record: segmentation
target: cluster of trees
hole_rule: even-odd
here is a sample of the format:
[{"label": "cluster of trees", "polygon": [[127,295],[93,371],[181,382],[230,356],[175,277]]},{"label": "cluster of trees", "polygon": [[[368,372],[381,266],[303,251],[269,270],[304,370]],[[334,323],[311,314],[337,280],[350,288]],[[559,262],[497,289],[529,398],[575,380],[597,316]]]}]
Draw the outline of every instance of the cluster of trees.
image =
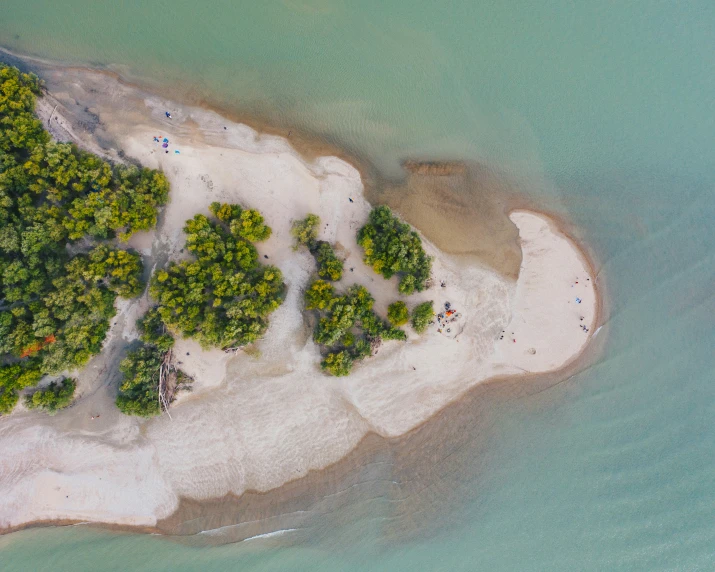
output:
[{"label": "cluster of trees", "polygon": [[[123,376],[116,402],[117,407],[125,414],[146,417],[157,415],[161,412],[160,378],[163,366],[167,375],[167,382],[177,385],[188,384],[193,380],[175,369],[171,359],[167,355],[173,347],[175,341],[163,321],[157,307],[153,307],[137,322],[140,335],[141,344],[128,353],[127,357],[120,363],[120,370]],[[172,398],[173,392],[168,398]]]},{"label": "cluster of trees", "polygon": [[337,281],[342,278],[343,270],[343,261],[336,254],[331,244],[325,241],[318,241],[317,238],[320,219],[316,214],[308,214],[305,219],[294,221],[291,232],[295,240],[295,249],[304,246],[312,253],[316,260],[318,268],[318,276],[326,280]]},{"label": "cluster of trees", "polygon": [[400,221],[387,206],[378,206],[371,211],[368,222],[358,233],[358,242],[364,251],[364,262],[388,280],[395,274],[400,275],[399,292],[406,295],[425,289],[431,270],[431,260],[424,251],[419,235],[407,224]]},{"label": "cluster of trees", "polygon": [[168,333],[156,308],[151,308],[137,323],[140,334],[141,345],[130,351],[127,356],[120,364],[120,371],[123,377],[116,400],[117,407],[125,414],[146,417],[157,415],[161,411],[159,395],[159,373],[166,354],[174,346],[174,338]]},{"label": "cluster of trees", "polygon": [[305,293],[306,309],[318,311],[319,319],[313,335],[314,340],[325,348],[327,354],[321,364],[322,368],[333,375],[340,376],[348,375],[355,362],[371,355],[374,348],[383,340],[406,340],[406,335],[404,331],[385,322],[372,311],[374,300],[368,291],[362,286],[353,284],[344,295],[336,294],[333,286],[324,280],[315,280]]},{"label": "cluster of trees", "polygon": [[388,321],[394,326],[398,327],[407,323],[409,319],[409,311],[406,304],[402,301],[397,301],[389,305],[388,310]]},{"label": "cluster of trees", "polygon": [[434,316],[433,301],[428,301],[418,305],[413,309],[412,316],[412,325],[416,332],[420,334],[426,330]]},{"label": "cluster of trees", "polygon": [[143,344],[138,348],[129,352],[127,356],[120,364],[120,371],[123,377],[116,400],[116,405],[123,414],[147,417],[158,415],[161,411],[159,396],[159,373],[164,357],[164,353],[160,351],[154,346]]},{"label": "cluster of trees", "polygon": [[[427,301],[416,306],[412,311],[411,320],[412,325],[416,332],[420,334],[424,332],[434,317],[433,302]],[[400,326],[406,324],[410,319],[410,313],[405,303],[400,300],[389,305],[388,310],[388,320],[394,326]]]},{"label": "cluster of trees", "polygon": [[116,403],[124,414],[148,417],[159,414],[171,399],[173,392],[167,395],[160,382],[163,376],[172,384],[186,384],[191,380],[173,366],[170,354],[176,334],[196,339],[205,347],[229,348],[245,345],[257,340],[267,328],[269,315],[281,305],[284,286],[281,273],[276,267],[259,264],[257,251],[251,241],[266,240],[272,232],[258,211],[235,205],[215,202],[209,206],[213,219],[199,213],[185,223],[186,247],[194,259],[171,264],[153,275],[150,284],[150,294],[158,303],[138,322],[141,344],[130,352],[119,366],[123,377]]},{"label": "cluster of trees", "polygon": [[0,367],[0,414],[10,413],[19,400],[18,392],[25,388],[34,386],[39,382],[42,376],[41,370],[34,364],[24,364],[15,363],[1,366]]},{"label": "cluster of trees", "polygon": [[75,379],[69,378],[64,378],[60,381],[53,381],[46,388],[35,390],[33,393],[26,396],[25,403],[28,408],[33,409],[39,408],[45,410],[51,415],[68,406],[72,402],[77,383]]},{"label": "cluster of trees", "polygon": [[214,202],[210,207],[211,212],[219,220],[229,226],[230,231],[234,236],[239,237],[252,242],[260,242],[268,239],[272,232],[271,228],[266,225],[263,217],[260,212],[254,209],[244,209],[239,205]]},{"label": "cluster of trees", "polygon": [[270,231],[257,211],[244,210],[238,205],[213,203],[209,209],[216,219],[199,214],[187,221],[184,229],[187,235],[186,246],[195,259],[170,264],[168,268],[155,273],[151,280],[150,293],[158,302],[157,314],[172,332],[197,339],[203,346],[226,348],[244,345],[256,341],[268,326],[268,316],[281,305],[284,286],[281,273],[276,267],[259,264],[257,251],[249,239],[268,238]]},{"label": "cluster of trees", "polygon": [[117,237],[124,240],[136,231],[148,229],[155,224],[157,207],[166,203],[169,184],[162,173],[132,166],[113,165],[70,144],[53,142],[34,113],[36,96],[40,93],[40,83],[37,77],[0,64],[0,362],[22,370],[16,382],[0,383],[0,412],[10,411],[17,401],[19,390],[35,384],[43,374],[79,367],[100,350],[113,315],[115,298],[136,296],[141,290],[141,260],[136,254],[110,246],[103,241]]}]

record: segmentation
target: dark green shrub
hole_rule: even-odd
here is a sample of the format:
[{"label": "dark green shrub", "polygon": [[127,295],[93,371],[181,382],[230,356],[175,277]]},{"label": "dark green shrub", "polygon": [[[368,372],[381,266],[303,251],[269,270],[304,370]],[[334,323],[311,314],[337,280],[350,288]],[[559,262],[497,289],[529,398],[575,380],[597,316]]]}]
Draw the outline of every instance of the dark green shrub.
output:
[{"label": "dark green shrub", "polygon": [[291,233],[295,240],[295,244],[294,249],[298,249],[300,246],[304,246],[312,251],[315,247],[318,234],[318,229],[320,222],[320,218],[314,214],[308,214],[305,219],[294,221],[292,225]]},{"label": "dark green shrub", "polygon": [[401,301],[397,301],[389,305],[388,310],[388,321],[394,326],[400,326],[406,324],[409,319],[409,311],[406,304]]},{"label": "dark green shrub", "polygon": [[424,251],[419,235],[407,224],[400,221],[387,206],[378,206],[371,211],[368,222],[358,233],[358,242],[364,251],[364,262],[388,280],[397,273],[400,277],[399,291],[407,296],[415,291],[422,291],[425,287],[431,271],[431,260]]},{"label": "dark green shrub", "polygon": [[316,250],[315,254],[318,266],[318,274],[321,278],[336,281],[341,279],[343,271],[343,262],[338,258],[330,244],[326,242],[320,242]]},{"label": "dark green shrub", "polygon": [[31,409],[38,408],[46,410],[50,415],[54,415],[58,411],[68,406],[72,402],[77,383],[76,380],[69,378],[62,379],[64,380],[52,382],[46,387],[35,391],[26,397],[25,403],[27,407]]},{"label": "dark green shrub", "polygon": [[413,309],[412,316],[412,325],[416,332],[421,334],[425,331],[432,320],[434,316],[433,303],[431,300],[420,304]]}]

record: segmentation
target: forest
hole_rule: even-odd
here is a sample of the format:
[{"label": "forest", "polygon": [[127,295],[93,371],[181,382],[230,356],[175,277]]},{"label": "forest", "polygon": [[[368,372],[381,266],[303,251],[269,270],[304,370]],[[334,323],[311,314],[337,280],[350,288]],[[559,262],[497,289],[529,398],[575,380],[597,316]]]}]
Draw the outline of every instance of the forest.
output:
[{"label": "forest", "polygon": [[[44,376],[80,369],[100,351],[115,313],[116,297],[135,298],[143,291],[141,257],[121,245],[135,233],[155,227],[158,209],[168,201],[169,183],[162,172],[127,164],[112,164],[71,144],[53,141],[33,111],[43,86],[37,77],[0,64],[0,414],[13,410],[22,390],[36,386]],[[268,328],[270,314],[281,305],[285,287],[281,273],[275,266],[260,264],[254,243],[268,239],[272,232],[259,211],[233,204],[212,203],[209,217],[199,213],[185,223],[186,248],[191,257],[154,272],[148,290],[156,305],[139,321],[141,340],[121,362],[122,379],[116,404],[124,413],[143,416],[157,415],[170,401],[176,387],[189,380],[172,366],[171,353],[175,335],[197,339],[204,348],[235,349],[258,340]],[[405,332],[397,327],[408,322],[408,309],[402,301],[390,305],[387,323],[372,310],[374,299],[364,287],[355,285],[338,294],[330,282],[342,279],[343,263],[330,243],[316,240],[320,219],[312,214],[292,226],[297,248],[306,247],[316,259],[317,276],[305,294],[306,308],[316,313],[315,341],[322,346],[322,369],[336,376],[347,375],[355,362],[371,355],[382,340],[406,340]],[[419,235],[384,207],[376,207],[358,236],[365,262],[384,277],[400,276],[399,290],[404,296],[426,288],[432,262],[423,249]],[[53,413],[71,403],[77,383],[73,379],[63,378],[27,394],[25,405]],[[423,304],[414,310],[411,323],[418,332],[424,330],[433,312]]]},{"label": "forest", "polygon": [[[167,202],[169,186],[163,173],[130,165],[114,165],[71,144],[53,141],[33,111],[42,87],[37,76],[20,72],[17,68],[0,64],[0,414],[11,411],[19,399],[19,391],[37,384],[42,376],[79,368],[100,351],[114,313],[114,303],[117,296],[134,297],[142,291],[142,262],[137,254],[119,246],[134,233],[156,225],[157,208]],[[65,400],[71,384],[60,382],[55,397]],[[54,399],[48,393],[36,394],[38,403]]]},{"label": "forest", "polygon": [[257,341],[267,328],[269,315],[281,305],[284,288],[281,273],[276,267],[259,264],[257,251],[252,242],[264,241],[272,234],[259,211],[237,205],[214,202],[209,209],[214,219],[199,213],[185,223],[186,248],[194,258],[180,262],[171,262],[168,267],[153,273],[150,284],[150,294],[156,303],[138,322],[141,344],[130,352],[119,367],[123,375],[116,402],[119,409],[126,414],[150,417],[168,408],[179,386],[186,386],[191,380],[176,368],[171,354],[175,335],[197,339],[204,348],[218,347],[225,350],[234,349]]}]

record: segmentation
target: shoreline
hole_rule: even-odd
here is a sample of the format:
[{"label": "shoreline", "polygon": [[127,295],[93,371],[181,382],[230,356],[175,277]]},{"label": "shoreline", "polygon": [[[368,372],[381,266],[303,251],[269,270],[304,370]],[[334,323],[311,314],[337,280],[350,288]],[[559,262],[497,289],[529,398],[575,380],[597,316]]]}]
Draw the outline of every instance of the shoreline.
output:
[{"label": "shoreline", "polygon": [[[319,469],[310,468],[305,476],[286,481],[278,487],[262,492],[248,488],[239,496],[231,494],[197,501],[186,501],[179,495],[178,509],[165,519],[160,519],[155,527],[142,525],[127,525],[96,522],[89,525],[105,528],[167,534],[167,528],[163,528],[162,522],[169,523],[173,517],[179,518],[182,505],[187,502],[208,505],[226,503],[229,497],[239,503],[254,501],[256,497],[271,499],[266,503],[270,505],[276,502],[290,502],[290,495],[295,493],[296,488],[305,487],[301,495],[317,498],[321,495],[307,489],[321,488],[321,480],[325,485],[326,474],[340,473],[343,469],[343,465],[356,455],[361,458],[382,448],[400,450],[396,455],[408,455],[403,449],[403,444],[413,441],[416,435],[421,435],[440,419],[450,415],[449,410],[458,409],[459,402],[467,401],[470,394],[489,392],[485,388],[496,383],[506,385],[513,383],[525,384],[540,383],[545,379],[553,379],[578,372],[581,364],[593,343],[586,343],[579,354],[574,356],[557,370],[541,374],[526,374],[491,377],[480,381],[454,396],[428,417],[399,437],[383,436],[370,430],[350,449],[346,456]],[[538,213],[544,215],[557,231],[568,240],[594,278],[598,277],[589,252],[571,236],[562,230],[562,222],[555,220],[552,214]],[[43,519],[0,530],[1,534],[38,526],[52,526],[85,523],[86,519],[75,520],[69,519]],[[600,284],[595,290],[596,294],[593,327],[595,332],[587,339],[592,340],[599,327],[604,323],[602,314],[603,296],[603,288]],[[348,473],[360,470],[360,464],[351,468]],[[546,386],[552,387],[558,380]],[[376,438],[380,443],[374,444]],[[362,172],[358,169],[359,173],[362,178]],[[161,217],[167,216],[166,211]],[[351,160],[350,165],[356,164]],[[265,521],[271,517],[264,517]]]},{"label": "shoreline", "polygon": [[[307,475],[288,481],[279,487],[268,491],[248,490],[238,496],[231,494],[199,501],[181,497],[178,508],[168,517],[158,522],[155,526],[135,525],[67,519],[47,519],[32,521],[9,527],[0,527],[0,535],[6,535],[31,529],[79,526],[117,532],[158,535],[167,538],[181,539],[241,523],[224,524],[201,531],[179,532],[185,513],[190,513],[185,520],[193,520],[196,506],[233,504],[230,510],[238,512],[255,503],[256,498],[263,500],[263,504],[270,506],[272,514],[266,514],[257,519],[258,523],[280,517],[284,509],[282,505],[288,505],[300,499],[300,494],[296,496],[295,489],[312,497],[339,494],[339,490],[330,489],[335,479],[333,473],[349,474],[358,470],[353,459],[373,455],[378,447],[410,448],[409,441],[424,432],[430,432],[437,421],[454,415],[454,409],[469,407],[469,401],[477,401],[483,393],[490,394],[489,399],[517,400],[530,398],[564,383],[590,366],[602,352],[605,337],[601,335],[597,348],[593,342],[585,347],[584,351],[558,370],[549,373],[498,376],[481,381],[405,434],[394,438],[384,437],[372,432],[365,435],[347,456],[320,469],[311,469]],[[249,538],[228,538],[216,544],[244,541]],[[265,531],[270,532],[274,527],[268,527]],[[185,504],[191,505],[187,511]]]},{"label": "shoreline", "polygon": [[[369,431],[346,456],[320,469],[311,469],[306,475],[286,482],[277,488],[266,491],[248,489],[238,496],[233,494],[198,501],[188,498],[180,498],[178,508],[170,515],[153,526],[124,524],[67,519],[44,519],[7,527],[0,527],[0,536],[31,529],[55,527],[82,526],[115,532],[158,535],[166,538],[187,539],[192,536],[241,523],[229,523],[200,531],[180,532],[182,521],[196,519],[196,507],[231,504],[230,512],[240,513],[255,504],[257,499],[271,509],[256,519],[260,529],[254,536],[271,532],[275,527],[260,528],[260,524],[280,517],[287,506],[304,496],[312,499],[342,492],[330,486],[336,481],[335,472],[343,478],[359,471],[360,467],[354,460],[371,456],[383,448],[404,449],[399,453],[409,455],[410,441],[426,432],[433,432],[434,426],[446,418],[455,417],[455,410],[469,408],[470,402],[480,401],[482,397],[496,401],[508,401],[532,398],[557,386],[569,382],[572,378],[595,363],[602,352],[606,337],[597,333],[608,322],[604,315],[604,284],[599,284],[594,333],[581,353],[557,370],[543,373],[497,376],[483,380],[456,397],[431,416],[400,437],[385,437]],[[563,233],[574,244],[595,276],[595,265],[585,250],[581,249],[575,239]],[[246,540],[249,538],[218,538],[216,544]],[[558,228],[559,221],[551,219]],[[412,537],[409,530],[405,540]]]},{"label": "shoreline", "polygon": [[[489,165],[475,162],[440,160],[434,161],[428,156],[421,157],[405,156],[400,161],[401,177],[384,175],[364,154],[307,128],[290,125],[277,127],[264,117],[250,113],[237,111],[229,106],[199,98],[192,98],[188,93],[181,93],[186,97],[169,100],[182,105],[191,106],[218,114],[229,121],[246,125],[258,133],[285,139],[307,163],[324,156],[336,157],[351,165],[360,175],[368,201],[374,204],[387,204],[443,251],[455,255],[474,255],[503,274],[516,278],[512,272],[491,263],[492,252],[485,256],[464,248],[454,248],[454,243],[460,239],[459,233],[454,233],[446,239],[424,228],[423,224],[394,200],[394,195],[423,194],[420,183],[412,184],[408,182],[414,165],[437,164],[466,167],[466,173],[476,179],[470,187],[451,194],[453,200],[465,193],[470,200],[477,200],[492,215],[505,217],[513,210],[529,210],[565,222],[565,213],[557,215],[554,210],[540,208],[533,199],[520,190],[508,174]],[[10,59],[11,64],[41,75],[41,70],[51,72],[59,70],[104,76],[129,89],[141,92],[165,100],[160,87],[142,83],[138,80],[127,79],[118,71],[104,67],[70,64],[17,53],[0,45],[0,55]],[[106,152],[110,150],[95,146],[91,151],[117,161],[122,159]],[[478,217],[479,226],[485,226],[490,217],[472,211],[471,217]],[[481,232],[479,240],[490,242],[491,232]],[[427,172],[425,178],[429,181],[431,173]],[[576,229],[570,224],[571,231]],[[513,236],[506,239],[513,241]]]}]

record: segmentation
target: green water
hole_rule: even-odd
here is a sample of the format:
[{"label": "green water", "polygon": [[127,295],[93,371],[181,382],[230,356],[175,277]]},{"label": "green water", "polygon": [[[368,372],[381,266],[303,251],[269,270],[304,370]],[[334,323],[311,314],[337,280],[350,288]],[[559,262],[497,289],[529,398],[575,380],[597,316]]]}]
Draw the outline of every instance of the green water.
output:
[{"label": "green water", "polygon": [[453,521],[435,522],[427,535],[402,543],[381,541],[387,513],[384,498],[368,499],[355,509],[359,517],[294,546],[279,548],[261,541],[197,549],[155,537],[89,531],[80,527],[27,531],[0,538],[1,570],[422,570],[707,570],[715,568],[715,264],[712,228],[715,217],[715,5],[710,1],[595,1],[347,2],[332,0],[269,2],[139,0],[119,2],[3,0],[0,10],[0,44],[16,50],[65,61],[115,66],[126,76],[164,87],[167,97],[202,97],[242,112],[258,113],[280,125],[303,127],[359,152],[386,174],[399,174],[399,159],[410,156],[464,158],[499,167],[521,182],[524,191],[569,214],[598,258],[611,301],[606,350],[596,364],[548,393],[501,406],[492,428],[488,455],[462,462],[460,490],[469,492]]}]

